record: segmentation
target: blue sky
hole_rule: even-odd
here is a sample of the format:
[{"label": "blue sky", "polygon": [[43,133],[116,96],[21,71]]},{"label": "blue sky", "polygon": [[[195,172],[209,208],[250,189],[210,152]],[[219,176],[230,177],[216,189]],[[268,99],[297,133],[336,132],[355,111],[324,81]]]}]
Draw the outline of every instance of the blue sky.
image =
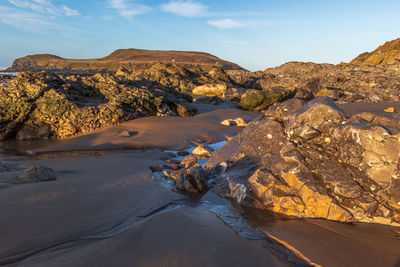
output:
[{"label": "blue sky", "polygon": [[135,48],[169,50],[187,50],[208,52],[224,59],[232,61],[250,70],[257,70],[282,64],[288,61],[307,61],[333,63],[346,62],[363,52],[372,50],[386,41],[400,38],[400,1],[396,0],[338,0],[332,1],[316,0],[257,0],[253,1],[233,0],[228,1],[194,0],[29,0],[0,0],[0,66],[9,66],[15,58],[36,53],[49,53],[68,58],[93,58],[106,56],[114,50],[120,48]]}]

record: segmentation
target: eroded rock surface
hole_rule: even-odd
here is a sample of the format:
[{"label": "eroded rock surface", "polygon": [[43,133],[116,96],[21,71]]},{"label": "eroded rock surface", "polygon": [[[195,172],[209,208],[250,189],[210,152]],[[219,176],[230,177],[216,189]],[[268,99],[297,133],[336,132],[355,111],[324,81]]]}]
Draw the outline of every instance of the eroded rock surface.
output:
[{"label": "eroded rock surface", "polygon": [[268,78],[261,79],[263,86],[283,86],[287,88],[295,87],[318,96],[327,96],[345,102],[367,102],[396,101],[400,100],[399,92],[400,88],[400,64],[383,66],[379,65],[369,66],[365,65],[343,64],[338,65],[295,62],[289,62],[278,67],[265,70],[262,74]]},{"label": "eroded rock surface", "polygon": [[171,87],[155,84],[139,76],[128,78],[106,74],[98,74],[91,76],[84,76],[76,75],[63,77],[65,76],[44,72],[37,73],[27,72],[18,75],[9,86],[0,88],[0,140],[16,137],[22,140],[42,139],[72,136],[79,133],[85,133],[98,128],[145,116],[190,116],[193,112],[188,105],[192,100],[191,96],[180,92]]},{"label": "eroded rock surface", "polygon": [[351,61],[352,64],[367,65],[381,65],[400,64],[400,38],[395,40],[386,42],[386,43],[380,46],[375,50],[371,52],[366,52],[360,55]]},{"label": "eroded rock surface", "polygon": [[[234,188],[240,188],[237,184],[246,186],[250,204],[280,213],[299,217],[320,218],[345,222],[369,222],[398,225],[400,221],[400,134],[398,125],[389,119],[379,124],[366,120],[357,115],[349,117],[329,98],[318,98],[308,103],[299,99],[292,99],[273,106],[261,117],[248,125],[246,129],[213,154],[206,166],[228,193]],[[219,171],[221,162],[229,166],[224,173]]]}]

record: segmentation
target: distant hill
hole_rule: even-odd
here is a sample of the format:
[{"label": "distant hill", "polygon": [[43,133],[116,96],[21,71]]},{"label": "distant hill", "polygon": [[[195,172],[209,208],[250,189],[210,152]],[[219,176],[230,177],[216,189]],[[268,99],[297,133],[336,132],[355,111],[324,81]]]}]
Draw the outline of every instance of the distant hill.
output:
[{"label": "distant hill", "polygon": [[67,59],[57,56],[49,54],[43,54],[29,55],[15,60],[12,65],[7,71],[39,71],[43,70],[58,71],[116,71],[122,66],[134,69],[143,69],[148,68],[154,64],[159,62],[166,63],[174,63],[182,65],[186,67],[195,67],[199,66],[203,69],[208,70],[215,66],[219,66],[227,70],[238,70],[243,69],[238,65],[221,59],[208,53],[184,51],[163,51],[153,50],[131,49],[120,49],[103,58],[93,59]]},{"label": "distant hill", "polygon": [[383,45],[379,46],[377,49],[372,52],[366,52],[361,54],[350,62],[350,64],[367,65],[381,65],[400,64],[400,38],[395,40],[387,42]]}]

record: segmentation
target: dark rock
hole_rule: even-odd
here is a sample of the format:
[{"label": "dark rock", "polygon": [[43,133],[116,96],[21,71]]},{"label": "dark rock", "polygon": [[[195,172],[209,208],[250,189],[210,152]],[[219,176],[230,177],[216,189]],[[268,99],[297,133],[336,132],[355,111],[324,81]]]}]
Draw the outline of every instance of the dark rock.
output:
[{"label": "dark rock", "polygon": [[[266,116],[257,119],[251,123],[240,133],[221,148],[213,153],[206,166],[219,184],[225,184],[225,197],[240,187],[240,197],[244,191],[241,185],[246,185],[253,198],[251,205],[287,215],[311,218],[321,218],[345,222],[369,222],[400,226],[400,196],[398,192],[400,185],[400,148],[399,127],[394,133],[383,126],[372,123],[357,117],[347,118],[341,109],[329,98],[318,98],[308,103],[298,99],[292,99],[275,105],[265,112]],[[223,162],[229,162],[229,167],[224,172],[216,171]]]},{"label": "dark rock", "polygon": [[205,171],[200,167],[193,167],[181,172],[177,172],[175,176],[175,186],[176,186],[178,190],[185,191],[191,193],[201,193],[207,190],[208,188],[208,184],[209,176],[207,172]]},{"label": "dark rock", "polygon": [[175,165],[167,165],[166,167],[171,170],[178,170],[182,168],[178,165],[174,164]]},{"label": "dark rock", "polygon": [[34,124],[29,123],[25,123],[21,130],[19,130],[16,136],[16,139],[19,140],[30,141],[34,140],[49,139],[53,137],[54,137],[54,133],[52,132],[51,127],[50,125],[46,123]]},{"label": "dark rock", "polygon": [[201,165],[200,164],[199,165],[196,157],[192,155],[189,155],[187,156],[182,160],[180,164],[181,164],[185,167],[183,168],[189,169],[189,168],[197,166],[197,167]]},{"label": "dark rock", "polygon": [[29,183],[39,181],[49,181],[56,180],[57,177],[55,173],[51,168],[44,166],[37,165],[37,166],[32,167],[25,170],[25,174],[20,176],[19,178],[20,182],[27,183]]},{"label": "dark rock", "polygon": [[240,102],[240,106],[244,109],[258,111],[266,108],[273,104],[290,98],[295,95],[295,90],[286,89],[281,87],[274,87],[267,91],[265,90],[255,90],[251,89],[246,91],[246,93],[242,95]]}]

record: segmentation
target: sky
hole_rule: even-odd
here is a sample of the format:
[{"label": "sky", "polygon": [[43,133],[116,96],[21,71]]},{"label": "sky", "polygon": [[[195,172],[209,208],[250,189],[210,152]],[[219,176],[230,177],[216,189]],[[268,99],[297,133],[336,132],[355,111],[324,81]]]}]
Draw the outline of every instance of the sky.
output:
[{"label": "sky", "polygon": [[213,0],[16,0],[0,0],[0,67],[10,66],[14,59],[31,54],[48,53],[67,58],[96,58],[103,57],[120,48],[133,48],[167,50],[204,51],[236,63],[250,70],[261,70],[279,65],[289,61],[309,61],[321,63],[333,63],[348,62],[362,52],[371,51],[386,41],[400,38],[400,0],[337,0],[333,1],[319,0],[231,0],[227,1]]}]

